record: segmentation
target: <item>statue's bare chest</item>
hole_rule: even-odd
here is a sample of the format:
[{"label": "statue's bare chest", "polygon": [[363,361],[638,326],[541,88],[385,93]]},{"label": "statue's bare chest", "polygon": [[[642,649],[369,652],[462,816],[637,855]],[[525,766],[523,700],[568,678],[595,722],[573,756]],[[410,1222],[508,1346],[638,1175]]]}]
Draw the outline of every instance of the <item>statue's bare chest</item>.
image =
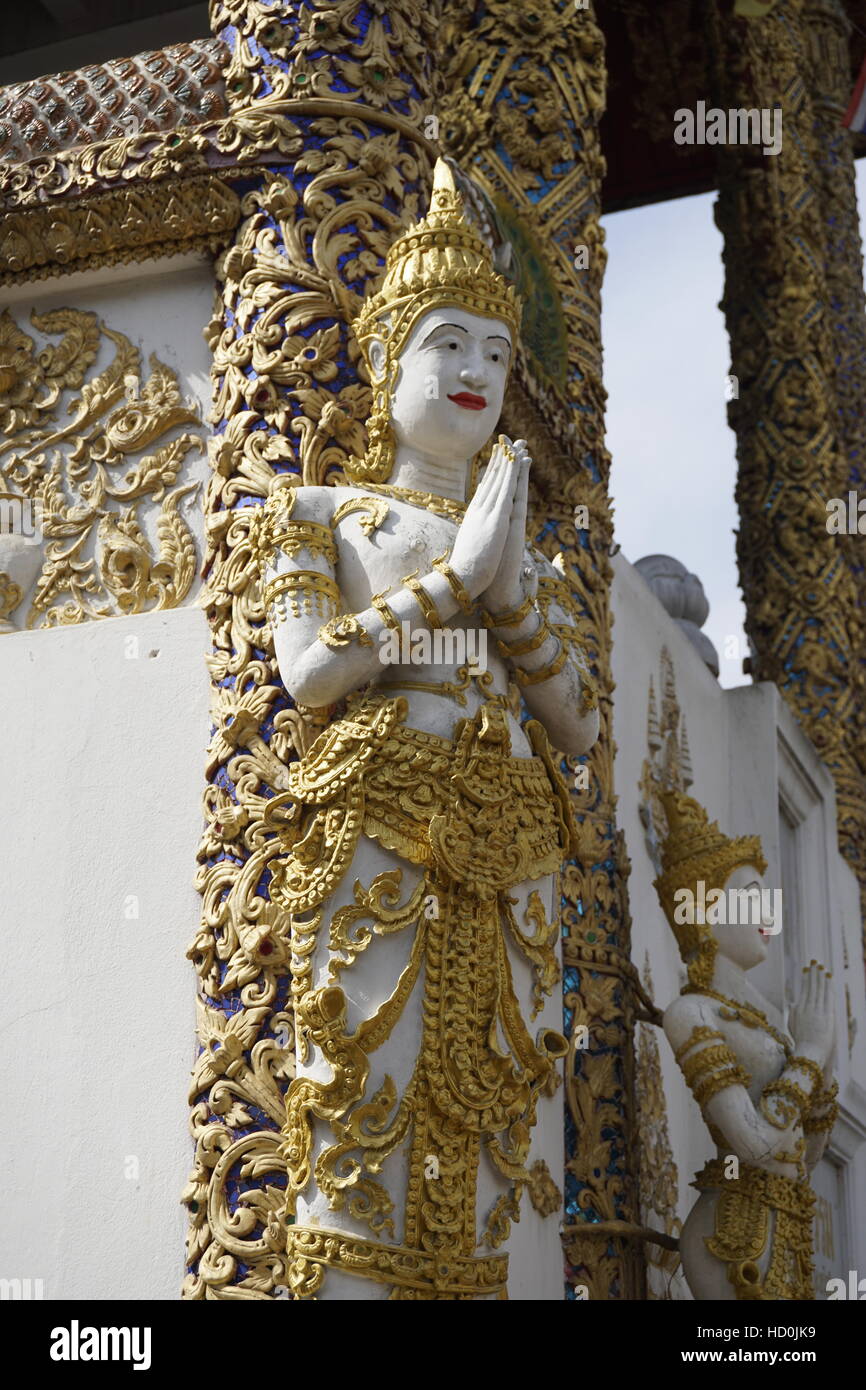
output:
[{"label": "statue's bare chest", "polygon": [[332,522],[338,556],[338,584],[345,599],[355,608],[366,606],[371,595],[397,587],[407,575],[429,573],[433,558],[449,554],[457,531],[457,521],[393,499],[360,493],[335,507]]}]

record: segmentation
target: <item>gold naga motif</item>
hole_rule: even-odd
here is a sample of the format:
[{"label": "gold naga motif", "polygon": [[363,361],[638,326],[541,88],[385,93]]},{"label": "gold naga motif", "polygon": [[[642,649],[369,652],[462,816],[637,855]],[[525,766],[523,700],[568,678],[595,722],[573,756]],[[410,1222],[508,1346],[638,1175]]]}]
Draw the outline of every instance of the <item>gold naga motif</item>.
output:
[{"label": "gold naga motif", "polygon": [[[6,501],[29,505],[40,523],[41,541],[33,540],[40,562],[25,626],[43,627],[177,606],[188,596],[195,574],[196,554],[193,536],[179,509],[182,500],[195,494],[198,484],[179,481],[188,455],[204,445],[200,431],[179,428],[202,425],[196,404],[182,397],[176,373],[152,354],[148,375],[143,376],[140,350],[122,333],[105,326],[93,312],[69,308],[31,314],[32,325],[42,334],[61,338],[40,348],[5,309],[0,316],[0,430],[0,488]],[[156,555],[143,525],[142,509],[155,510]],[[3,616],[6,620],[24,600],[23,589],[14,603],[7,585]],[[102,348],[111,348],[112,358],[103,369],[93,369]]]}]

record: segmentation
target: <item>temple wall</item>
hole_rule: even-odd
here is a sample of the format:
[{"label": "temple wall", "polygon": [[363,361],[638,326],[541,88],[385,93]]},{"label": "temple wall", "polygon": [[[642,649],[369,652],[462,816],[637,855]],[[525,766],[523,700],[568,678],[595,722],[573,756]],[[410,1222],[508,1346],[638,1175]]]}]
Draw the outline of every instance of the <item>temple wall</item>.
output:
[{"label": "temple wall", "polygon": [[208,735],[205,615],[190,607],[44,632],[9,634],[0,639],[0,685],[4,694],[4,787],[13,790],[14,813],[0,835],[4,993],[3,1045],[6,1117],[1,1148],[7,1195],[0,1277],[42,1279],[44,1298],[177,1298],[183,1266],[184,1211],[179,1202],[189,1162],[186,1089],[194,1054],[194,1000],[185,952],[199,913],[192,873],[200,824],[200,766]]},{"label": "temple wall", "polygon": [[[652,680],[658,716],[662,719],[662,647],[671,655],[678,704],[686,725],[693,773],[690,790],[726,834],[760,834],[768,866],[766,884],[783,890],[783,930],[771,940],[767,958],[749,977],[777,1008],[798,991],[799,968],[814,956],[834,971],[838,1028],[837,1056],[840,1114],[829,1149],[812,1177],[818,1200],[816,1280],[823,1289],[829,1277],[846,1277],[850,1268],[866,1273],[866,1018],[856,878],[836,848],[834,783],[770,682],[724,690],[632,565],[619,554],[614,561],[614,734],[617,745],[615,768],[619,823],[624,832],[632,867],[628,889],[633,921],[633,961],[643,976],[649,961],[654,1003],[664,1011],[686,979],[676,944],[652,886],[655,875],[640,816],[642,770],[648,755],[648,699]],[[683,1222],[696,1196],[688,1184],[713,1151],[709,1135],[661,1030],[642,1023],[657,1039],[670,1144],[677,1167],[677,1217]],[[793,870],[781,844],[786,832],[780,805],[786,808],[785,820],[795,820]],[[663,1121],[661,1115],[645,1113],[638,1130],[644,1137]],[[671,1283],[670,1296],[689,1297],[678,1274]],[[659,1230],[663,1213],[644,1211],[645,1223]],[[657,1296],[669,1281],[658,1271],[651,1280]]]}]

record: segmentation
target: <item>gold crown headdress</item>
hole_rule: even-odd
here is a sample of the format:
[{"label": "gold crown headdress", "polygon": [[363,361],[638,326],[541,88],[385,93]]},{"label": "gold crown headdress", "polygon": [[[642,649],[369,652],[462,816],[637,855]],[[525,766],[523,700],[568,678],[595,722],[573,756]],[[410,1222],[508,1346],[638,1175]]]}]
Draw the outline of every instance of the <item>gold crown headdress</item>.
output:
[{"label": "gold crown headdress", "polygon": [[478,232],[468,223],[452,169],[442,157],[436,163],[429,215],[400,237],[388,251],[383,286],[364,305],[352,327],[368,368],[372,373],[369,350],[372,339],[383,339],[386,353],[383,376],[374,383],[374,407],[368,423],[368,447],[364,460],[352,459],[345,469],[353,481],[386,482],[393,466],[394,440],[390,422],[390,400],[396,381],[399,354],[419,317],[433,309],[451,305],[506,322],[516,340],[521,323],[521,301],[516,291],[494,270],[491,254]]},{"label": "gold crown headdress", "polygon": [[698,988],[707,987],[710,983],[717,946],[711,924],[675,921],[675,893],[685,888],[697,897],[697,883],[704,882],[707,891],[721,888],[734,869],[743,865],[754,865],[763,875],[767,868],[759,836],[732,838],[720,832],[717,822],[710,822],[706,810],[693,798],[676,791],[664,791],[659,794],[669,828],[661,847],[663,873],[654,881],[658,896],[678,943],[681,956],[688,968],[690,984]]}]

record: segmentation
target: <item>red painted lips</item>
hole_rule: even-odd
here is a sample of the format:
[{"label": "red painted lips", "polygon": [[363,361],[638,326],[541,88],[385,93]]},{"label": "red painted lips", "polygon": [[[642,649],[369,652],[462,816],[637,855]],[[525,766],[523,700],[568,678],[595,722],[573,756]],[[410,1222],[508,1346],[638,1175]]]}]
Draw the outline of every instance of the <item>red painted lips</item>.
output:
[{"label": "red painted lips", "polygon": [[485,397],[468,392],[462,392],[453,395],[449,395],[448,399],[464,408],[477,411],[485,409],[487,404]]}]

